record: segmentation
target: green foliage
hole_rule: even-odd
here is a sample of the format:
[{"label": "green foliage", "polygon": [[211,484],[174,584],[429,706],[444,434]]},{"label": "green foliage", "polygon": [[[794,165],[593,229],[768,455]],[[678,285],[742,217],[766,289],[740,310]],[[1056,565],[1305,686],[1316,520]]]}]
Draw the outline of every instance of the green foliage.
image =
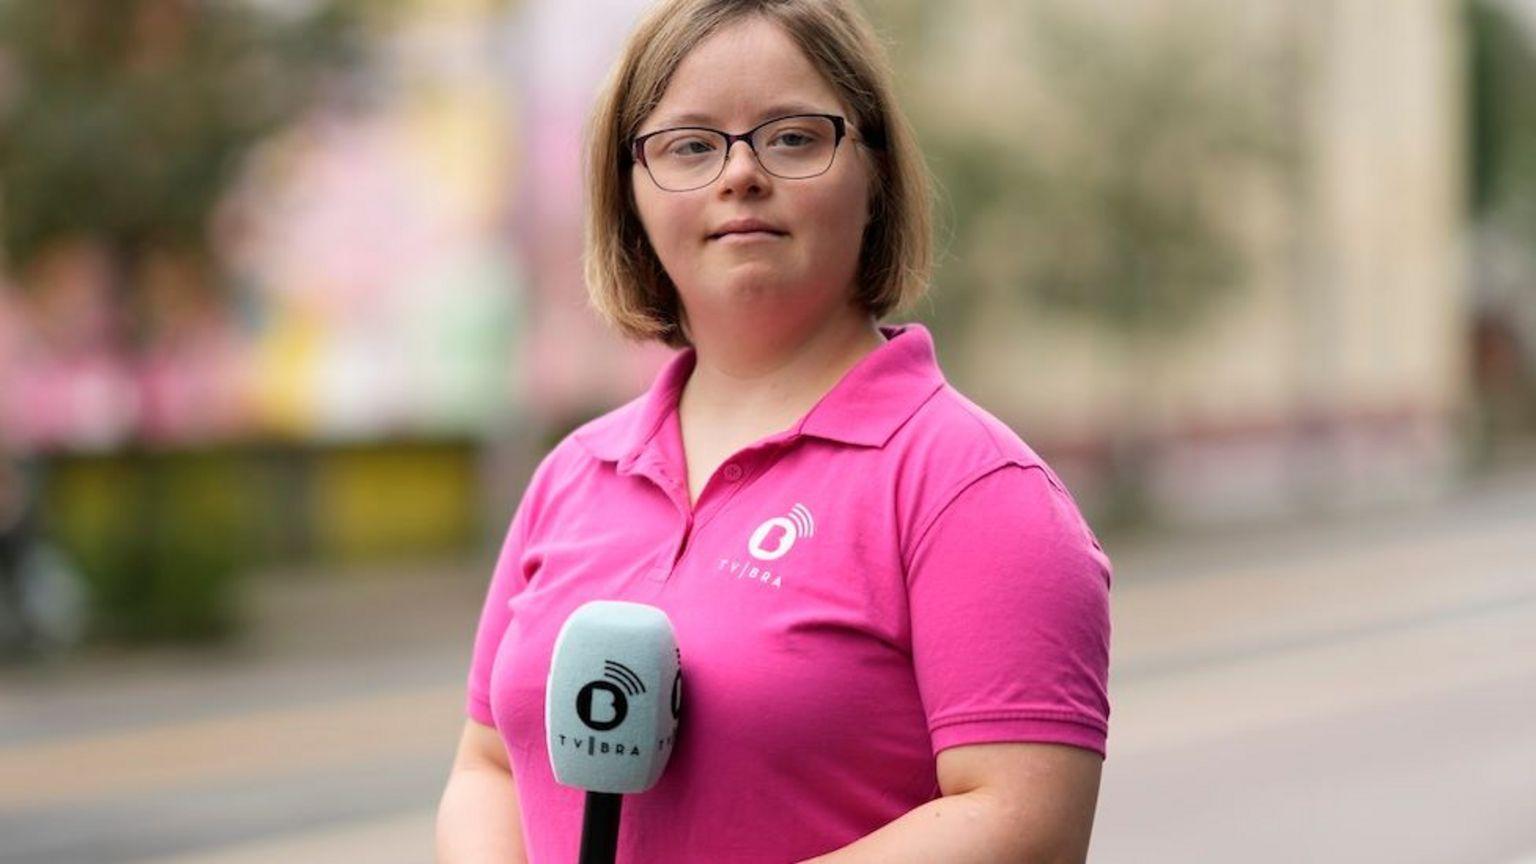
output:
[{"label": "green foliage", "polygon": [[250,3],[177,0],[0,0],[0,186],[0,227],[10,267],[20,270],[52,241],[69,236],[101,237],[126,256],[153,242],[202,249],[210,211],[231,180],[244,153],[261,137],[296,115],[313,99],[318,85],[358,61],[361,50],[354,34],[365,3],[316,3],[309,14],[279,19]]},{"label": "green foliage", "polygon": [[[1001,95],[985,117],[967,118],[947,104],[915,104],[914,115],[941,188],[943,231],[953,242],[938,271],[950,305],[1002,290],[1029,305],[1082,317],[1128,336],[1177,333],[1245,282],[1245,252],[1240,220],[1243,184],[1266,181],[1294,169],[1299,160],[1292,116],[1296,70],[1287,68],[1282,39],[1277,57],[1240,56],[1200,23],[1181,19],[1176,26],[1121,28],[1060,4],[1038,3],[1016,9],[1000,5],[988,19],[1024,40],[1018,52],[1049,96],[1047,106]],[[929,26],[922,8],[896,3],[886,20],[900,27]],[[932,47],[915,31],[906,51],[917,63]]]},{"label": "green foliage", "polygon": [[[1254,199],[1292,194],[1301,165],[1300,114],[1304,51],[1295,34],[1269,34],[1250,45],[1233,42],[1234,24],[1178,15],[1154,24],[1111,11],[1100,14],[1063,0],[937,4],[913,0],[883,0],[881,21],[896,34],[896,57],[918,97],[907,102],[940,188],[941,254],[936,280],[944,295],[929,323],[962,334],[972,331],[978,315],[1013,306],[1088,322],[1114,335],[1132,366],[1114,403],[1122,417],[1109,427],[1109,478],[1099,523],[1119,527],[1144,524],[1150,517],[1149,385],[1161,343],[1190,329],[1251,282],[1247,270],[1252,246],[1243,218]],[[964,55],[971,44],[997,46],[984,62]],[[944,82],[924,92],[924,73]]]},{"label": "green foliage", "polygon": [[91,636],[107,641],[208,640],[230,636],[241,624],[240,590],[247,576],[259,568],[303,562],[336,565],[461,554],[473,539],[476,442],[436,439],[336,445],[238,444],[167,449],[136,448],[117,453],[52,455],[45,473],[46,531],[80,570],[92,599]]},{"label": "green foliage", "polygon": [[228,635],[237,625],[239,580],[255,556],[255,502],[244,491],[252,486],[251,463],[237,452],[210,450],[173,452],[133,451],[109,455],[56,457],[48,496],[53,532],[80,568],[92,595],[92,636],[112,640],[205,640]]},{"label": "green foliage", "polygon": [[1521,219],[1532,236],[1536,238],[1536,86],[1536,49],[1530,29],[1517,20],[1505,4],[1489,0],[1469,0],[1464,8],[1469,52],[1470,152],[1470,201],[1473,214],[1479,218],[1500,214]]}]

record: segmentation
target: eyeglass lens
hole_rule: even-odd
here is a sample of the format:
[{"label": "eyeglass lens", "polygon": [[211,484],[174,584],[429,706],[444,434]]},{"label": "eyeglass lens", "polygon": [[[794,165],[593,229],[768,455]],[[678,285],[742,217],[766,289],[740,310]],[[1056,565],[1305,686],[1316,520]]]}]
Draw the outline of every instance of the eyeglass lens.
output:
[{"label": "eyeglass lens", "polygon": [[[770,174],[787,179],[803,179],[823,173],[830,167],[835,153],[835,128],[832,121],[824,117],[791,117],[775,121],[756,129],[750,141],[760,165]],[[723,172],[727,155],[726,140],[720,133],[699,129],[677,129],[650,136],[643,144],[645,163],[656,183],[664,189],[682,191],[708,185]]]}]

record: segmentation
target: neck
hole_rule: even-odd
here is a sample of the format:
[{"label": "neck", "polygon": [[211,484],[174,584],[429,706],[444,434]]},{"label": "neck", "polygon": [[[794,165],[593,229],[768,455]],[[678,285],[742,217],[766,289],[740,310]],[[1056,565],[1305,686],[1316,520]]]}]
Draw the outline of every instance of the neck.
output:
[{"label": "neck", "polygon": [[752,429],[768,423],[776,428],[790,424],[804,414],[857,362],[886,341],[873,318],[861,312],[832,317],[811,328],[795,332],[750,338],[743,334],[694,334],[696,364],[680,395],[679,412],[711,427]]}]

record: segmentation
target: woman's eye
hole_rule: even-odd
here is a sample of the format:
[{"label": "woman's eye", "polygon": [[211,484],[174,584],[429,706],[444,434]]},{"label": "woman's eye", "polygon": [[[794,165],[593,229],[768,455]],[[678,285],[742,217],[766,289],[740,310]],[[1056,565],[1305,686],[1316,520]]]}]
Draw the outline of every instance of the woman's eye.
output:
[{"label": "woman's eye", "polygon": [[667,152],[672,155],[679,156],[693,156],[700,155],[710,152],[712,148],[708,141],[701,139],[693,138],[676,141],[668,145]]},{"label": "woman's eye", "polygon": [[788,131],[776,134],[770,142],[770,146],[779,146],[795,148],[802,147],[814,143],[814,136],[799,131]]}]

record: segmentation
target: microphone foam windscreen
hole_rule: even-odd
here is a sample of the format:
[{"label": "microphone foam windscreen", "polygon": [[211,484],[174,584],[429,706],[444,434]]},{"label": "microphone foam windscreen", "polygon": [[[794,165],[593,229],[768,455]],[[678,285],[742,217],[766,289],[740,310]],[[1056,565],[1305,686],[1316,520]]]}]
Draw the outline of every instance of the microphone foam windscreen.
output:
[{"label": "microphone foam windscreen", "polygon": [[618,793],[641,792],[656,784],[672,751],[681,704],[680,654],[673,629],[665,613],[653,606],[625,601],[601,600],[584,603],[565,622],[555,640],[546,693],[546,729],[554,776],[561,784],[591,791]]}]

